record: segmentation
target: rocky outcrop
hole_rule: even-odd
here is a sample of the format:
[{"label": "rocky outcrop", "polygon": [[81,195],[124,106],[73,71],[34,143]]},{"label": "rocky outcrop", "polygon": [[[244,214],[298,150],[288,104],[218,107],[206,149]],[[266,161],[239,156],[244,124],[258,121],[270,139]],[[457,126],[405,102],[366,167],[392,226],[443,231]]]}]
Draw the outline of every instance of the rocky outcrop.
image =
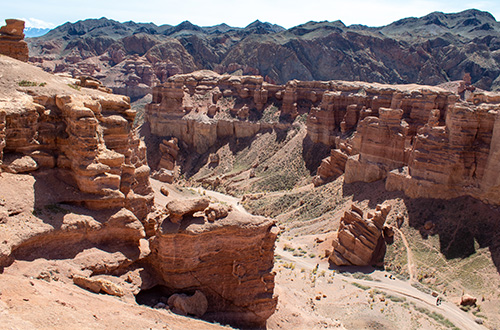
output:
[{"label": "rocky outcrop", "polygon": [[76,275],[73,278],[73,282],[77,285],[85,289],[95,293],[99,293],[102,292],[111,295],[118,296],[120,297],[124,295],[124,291],[117,285],[108,280],[100,278],[88,278]]},{"label": "rocky outcrop", "polygon": [[460,300],[460,305],[463,306],[475,306],[478,299],[468,294],[463,294]]},{"label": "rocky outcrop", "polygon": [[197,212],[204,211],[209,205],[211,201],[207,198],[194,198],[196,199],[182,200],[175,200],[171,201],[166,205],[166,209],[169,214],[169,218],[172,223],[180,223],[185,216],[191,216]]},{"label": "rocky outcrop", "polygon": [[458,103],[448,109],[445,126],[437,126],[430,120],[428,125],[420,129],[415,139],[408,161],[408,165],[389,173],[386,183],[386,190],[403,190],[409,197],[446,198],[454,198],[460,196],[468,195],[492,204],[500,204],[499,192],[500,184],[498,172],[494,170],[499,158],[498,142],[500,138],[499,133],[500,122],[498,114],[499,108],[498,104],[481,104],[476,106],[471,103]]},{"label": "rocky outcrop", "polygon": [[370,116],[363,119],[358,126],[357,134],[360,136],[357,142],[359,146],[359,155],[355,157],[350,157],[346,164],[346,169],[345,182],[348,183],[359,181],[371,182],[384,178],[387,172],[395,168],[402,167],[407,161],[407,149],[410,144],[410,138],[408,135],[409,126],[406,121],[402,121],[403,110],[399,109],[379,108],[379,117]]},{"label": "rocky outcrop", "polygon": [[191,296],[184,294],[174,294],[168,298],[168,306],[174,313],[187,316],[188,315],[193,315],[198,317],[202,317],[206,312],[208,308],[208,302],[204,294],[200,291],[196,290],[195,294]]},{"label": "rocky outcrop", "polygon": [[375,211],[369,212],[365,217],[362,210],[352,204],[350,210],[346,211],[341,219],[337,235],[333,241],[333,251],[330,256],[330,261],[339,266],[348,265],[362,266],[383,264],[383,260],[385,253],[384,224],[391,209],[390,205],[377,205]]},{"label": "rocky outcrop", "polygon": [[314,185],[319,186],[328,182],[335,179],[344,173],[347,160],[348,160],[348,155],[347,155],[339,149],[332,149],[330,156],[322,160],[321,164],[317,171],[317,174],[313,181]]},{"label": "rocky outcrop", "polygon": [[204,210],[205,216],[206,216],[208,221],[212,222],[219,219],[226,217],[232,209],[231,207],[220,203],[210,203],[210,205]]},{"label": "rocky outcrop", "polygon": [[175,170],[176,162],[178,155],[179,151],[178,142],[177,138],[173,138],[169,140],[164,140],[159,144],[159,150],[161,154],[161,158],[158,167],[160,168],[153,175],[153,177],[163,182],[173,183],[175,175]]},{"label": "rocky outcrop", "polygon": [[[389,127],[395,137],[407,132],[412,137],[418,128],[427,123],[427,119],[432,109],[438,109],[443,113],[448,105],[447,98],[451,93],[441,89],[411,85],[407,86],[394,86],[356,82],[334,81],[291,81],[284,85],[276,85],[265,82],[262,76],[238,76],[220,75],[210,71],[200,71],[189,74],[178,75],[168,78],[167,82],[153,89],[153,100],[146,108],[146,119],[150,126],[153,134],[162,137],[175,137],[193,148],[199,153],[204,153],[219,140],[228,137],[243,138],[255,136],[260,130],[285,128],[300,114],[307,114],[307,135],[313,142],[333,146],[340,131],[347,134],[357,128],[359,122],[368,117],[380,117],[383,127]],[[395,128],[400,125],[394,116],[404,118],[408,128]],[[269,111],[278,111],[277,120],[268,122]],[[366,122],[366,130],[372,130],[375,124]],[[387,136],[380,135],[378,144]],[[390,109],[401,109],[395,112]]]},{"label": "rocky outcrop", "polygon": [[[24,63],[5,57],[0,57],[0,74],[3,78],[0,90],[0,132],[3,167],[13,173],[2,172],[0,176],[0,215],[1,229],[0,269],[17,267],[17,260],[42,265],[46,269],[33,276],[68,284],[73,283],[91,292],[115,295],[126,301],[143,291],[160,286],[168,289],[171,307],[176,311],[243,327],[262,327],[275,309],[277,298],[273,296],[274,284],[274,247],[277,231],[272,220],[232,211],[224,205],[210,202],[208,198],[186,201],[169,199],[165,209],[159,208],[152,214],[153,192],[150,183],[145,147],[132,126],[135,114],[131,109],[128,97],[113,95],[94,88],[77,87],[74,79],[54,76]],[[168,156],[175,156],[176,144],[166,141],[162,144]],[[32,76],[29,86],[21,86],[18,81]]]},{"label": "rocky outcrop", "polygon": [[159,283],[175,293],[191,293],[197,290],[204,294],[208,302],[208,307],[203,318],[229,324],[236,327],[255,328],[264,327],[267,319],[274,311],[278,298],[273,297],[274,281],[273,265],[274,253],[274,244],[278,231],[272,220],[242,214],[233,210],[229,215],[214,222],[200,221],[199,217],[184,217],[182,227],[173,227],[169,221],[163,221],[158,233],[151,241],[151,254],[148,261],[159,275]]},{"label": "rocky outcrop", "polygon": [[[68,203],[82,203],[91,208],[104,209],[125,207],[133,212],[138,218],[143,219],[152,207],[153,195],[149,182],[149,168],[147,164],[145,146],[132,127],[136,112],[130,109],[129,98],[87,89],[81,92],[69,87],[67,83],[58,83],[50,74],[42,78],[51,82],[39,86],[34,81],[13,101],[7,98],[0,99],[0,106],[3,110],[0,120],[5,117],[0,139],[3,151],[4,169],[13,172],[28,172],[41,168],[56,168],[60,178],[79,190],[79,196],[68,196]],[[2,59],[4,67],[7,71],[12,65],[9,60]],[[18,82],[14,80],[12,90],[19,88]],[[21,69],[29,71],[34,69],[27,65]]]},{"label": "rocky outcrop", "polygon": [[0,28],[0,54],[2,54],[16,59],[22,61],[27,62],[29,57],[28,45],[24,40],[24,33],[23,33],[25,24],[24,21],[15,19],[6,19],[6,25]]},{"label": "rocky outcrop", "polygon": [[210,71],[199,71],[189,74],[179,75],[169,78],[167,82],[154,88],[152,102],[146,106],[146,119],[150,126],[152,134],[162,137],[174,137],[185,143],[199,153],[204,153],[220,139],[227,137],[244,138],[252,137],[262,129],[271,129],[287,126],[277,122],[264,123],[262,119],[264,107],[281,97],[282,86],[272,85],[264,82],[262,77],[256,76],[240,76],[220,75]]}]

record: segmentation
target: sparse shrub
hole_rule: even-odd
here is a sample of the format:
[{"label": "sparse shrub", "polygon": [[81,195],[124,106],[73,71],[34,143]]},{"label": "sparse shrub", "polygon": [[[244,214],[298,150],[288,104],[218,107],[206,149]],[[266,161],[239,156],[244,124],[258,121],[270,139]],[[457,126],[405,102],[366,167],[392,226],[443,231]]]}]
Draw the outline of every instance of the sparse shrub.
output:
[{"label": "sparse shrub", "polygon": [[356,287],[361,289],[365,291],[371,288],[369,286],[365,286],[356,282],[352,282],[351,284]]},{"label": "sparse shrub", "polygon": [[18,85],[22,87],[29,87],[38,86],[38,83],[32,81],[24,80],[20,80],[22,81],[18,82]]},{"label": "sparse shrub", "polygon": [[46,205],[45,208],[46,210],[52,213],[57,213],[68,214],[69,212],[69,211],[63,208],[57,204],[48,204],[50,205]]},{"label": "sparse shrub", "polygon": [[402,297],[394,296],[389,294],[389,295],[386,296],[387,298],[396,303],[405,302],[406,300],[406,298]]},{"label": "sparse shrub", "polygon": [[68,84],[69,87],[78,91],[82,90],[81,89],[81,87],[77,85],[72,84]]}]

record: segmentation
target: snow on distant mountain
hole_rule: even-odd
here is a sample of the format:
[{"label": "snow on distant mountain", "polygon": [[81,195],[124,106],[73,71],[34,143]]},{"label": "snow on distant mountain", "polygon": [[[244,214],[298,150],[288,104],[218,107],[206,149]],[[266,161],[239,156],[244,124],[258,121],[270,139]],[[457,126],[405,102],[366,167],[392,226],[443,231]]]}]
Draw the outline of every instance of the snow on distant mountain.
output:
[{"label": "snow on distant mountain", "polygon": [[29,38],[32,37],[38,37],[44,35],[52,29],[48,28],[41,28],[27,27],[24,29],[25,37]]}]

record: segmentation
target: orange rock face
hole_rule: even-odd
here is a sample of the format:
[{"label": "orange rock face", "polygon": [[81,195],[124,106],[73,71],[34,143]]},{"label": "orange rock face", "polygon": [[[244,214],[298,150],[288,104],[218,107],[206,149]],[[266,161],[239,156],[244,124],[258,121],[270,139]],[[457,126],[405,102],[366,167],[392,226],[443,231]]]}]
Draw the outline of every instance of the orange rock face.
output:
[{"label": "orange rock face", "polygon": [[323,160],[319,168],[318,167],[317,175],[314,179],[314,185],[318,186],[335,179],[344,173],[345,168],[348,157],[345,153],[338,149],[331,149],[331,155]]},{"label": "orange rock face", "polygon": [[6,55],[13,58],[17,59],[21,61],[27,62],[29,57],[28,45],[24,40],[24,32],[23,34],[24,26],[24,21],[15,19],[6,19],[6,25],[0,28],[0,54]]},{"label": "orange rock face", "polygon": [[[54,168],[62,180],[77,188],[80,195],[68,197],[67,203],[82,203],[91,208],[98,209],[124,207],[132,211],[138,218],[143,219],[152,207],[153,195],[149,182],[149,169],[146,159],[146,147],[132,128],[135,112],[130,110],[129,98],[90,90],[80,93],[64,84],[56,89],[46,83],[41,86],[26,87],[30,94],[20,94],[13,103],[7,99],[0,101],[0,106],[3,110],[0,114],[0,149],[4,151],[3,160],[9,160],[9,169],[19,168],[20,161],[28,157],[37,164],[22,172],[28,172],[41,168]],[[5,60],[3,64],[5,69],[11,66],[11,61]],[[48,75],[42,79],[52,80],[52,76]],[[17,82],[14,88],[21,88]]]},{"label": "orange rock face", "polygon": [[409,197],[451,198],[468,195],[492,204],[500,204],[500,177],[497,168],[500,155],[499,147],[500,139],[499,131],[500,121],[498,114],[499,104],[483,104],[476,106],[469,103],[458,103],[454,106],[449,108],[446,117],[446,126],[439,126],[427,125],[419,130],[409,157],[408,165],[399,170],[395,170],[389,173],[386,183],[386,190],[403,190]]},{"label": "orange rock face", "polygon": [[354,265],[358,266],[377,265],[382,261],[385,253],[385,241],[383,236],[385,220],[391,209],[390,205],[377,205],[375,212],[369,212],[365,218],[362,211],[353,204],[348,212],[347,210],[341,219],[337,235],[333,242],[333,246],[334,250],[330,256],[330,260],[337,265]]},{"label": "orange rock face", "polygon": [[180,229],[175,229],[169,221],[165,221],[151,242],[151,256],[147,259],[160,275],[159,283],[176,292],[199,290],[205,295],[208,302],[208,308],[203,318],[233,325],[249,328],[263,327],[268,317],[274,312],[277,300],[273,295],[274,285],[274,276],[272,272],[274,256],[274,244],[278,231],[272,220],[241,214],[233,210],[228,216],[213,222],[200,222],[198,217],[185,218]]},{"label": "orange rock face", "polygon": [[[219,75],[214,72],[205,70],[189,74],[177,75],[169,78],[167,82],[153,89],[153,101],[146,106],[146,115],[153,134],[164,137],[175,137],[192,147],[199,153],[203,153],[216,143],[217,139],[231,136],[242,138],[254,136],[262,127],[261,123],[250,119],[252,110],[260,117],[262,109],[268,100],[275,95],[279,87],[265,83],[262,77],[254,76],[239,76]],[[219,113],[221,108],[225,108],[226,114]],[[265,128],[274,128],[272,124]]]},{"label": "orange rock face", "polygon": [[[141,291],[158,286],[168,289],[166,300],[173,310],[245,328],[263,327],[275,309],[278,298],[274,296],[274,245],[278,232],[273,220],[240,213],[220,204],[211,204],[208,197],[193,201],[171,200],[166,210],[158,209],[151,214],[154,195],[150,183],[145,147],[132,128],[135,112],[131,110],[128,97],[113,95],[95,89],[75,86],[76,80],[52,75],[3,55],[0,59],[0,76],[4,77],[0,91],[0,151],[4,162],[1,168],[22,170],[23,175],[2,172],[0,176],[0,215],[1,229],[0,270],[15,271],[17,261],[37,263],[32,269],[43,269],[32,276],[78,286],[95,293],[105,293],[131,299]],[[167,141],[162,144],[166,154],[176,156],[176,145]],[[19,80],[33,79],[28,86],[20,86]],[[18,76],[12,73],[19,69]]]}]

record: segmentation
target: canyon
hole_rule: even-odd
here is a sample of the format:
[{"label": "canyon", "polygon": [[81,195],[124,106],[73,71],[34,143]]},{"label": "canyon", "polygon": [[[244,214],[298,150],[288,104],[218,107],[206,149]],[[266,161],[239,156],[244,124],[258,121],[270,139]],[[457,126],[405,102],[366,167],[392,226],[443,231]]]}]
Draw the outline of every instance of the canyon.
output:
[{"label": "canyon", "polygon": [[[0,36],[0,86],[0,310],[5,324],[23,328],[51,327],[63,329],[71,322],[89,327],[156,327],[205,329],[227,327],[255,329],[304,328],[413,328],[415,322],[428,329],[447,329],[452,324],[492,328],[500,324],[498,297],[500,258],[498,222],[500,200],[499,147],[500,93],[482,90],[495,88],[493,71],[471,69],[469,58],[455,69],[454,80],[430,74],[416,80],[344,75],[347,80],[323,80],[320,73],[285,73],[301,67],[297,62],[272,73],[235,59],[230,65],[207,64],[199,43],[195,57],[185,41],[225,32],[238,50],[219,49],[219,55],[257,46],[244,38],[254,30],[266,36],[293,33],[302,44],[317,42],[315,35],[334,30],[326,38],[364,38],[360,44],[370,44],[376,28],[346,27],[338,22],[309,23],[289,30],[259,22],[240,30],[225,26],[201,28],[185,23],[177,27],[115,22],[100,18],[98,29],[91,20],[61,26],[45,37],[30,40],[30,63],[22,36],[22,21],[8,20]],[[453,15],[434,13],[420,19],[407,19],[379,29],[402,40],[406,28],[412,25],[417,33],[428,33],[422,21],[463,33],[463,15],[479,20],[468,24],[464,39],[496,33],[498,23],[486,13],[472,10]],[[464,296],[464,290],[482,298],[480,304],[461,311],[452,302]],[[131,100],[153,94],[142,110],[132,110]],[[436,298],[445,299],[446,309],[431,307],[418,305]],[[73,37],[65,46],[49,40],[67,33]],[[48,311],[39,306],[31,314],[29,304],[51,307],[51,319],[43,318]],[[106,37],[92,36],[111,26],[116,28]],[[369,316],[354,319],[351,309]],[[437,86],[402,82],[445,83]],[[392,315],[413,315],[396,321]],[[384,69],[371,71],[384,75]]]},{"label": "canyon", "polygon": [[[132,125],[137,112],[131,109],[128,97],[106,93],[99,85],[88,87],[80,80],[54,76],[30,65],[5,56],[0,56],[0,73],[3,78],[0,94],[1,207],[2,246],[0,256],[0,268],[10,276],[30,276],[40,281],[74,284],[96,293],[103,292],[121,297],[128,304],[135,302],[135,296],[161,293],[152,303],[152,307],[173,294],[202,295],[209,305],[197,317],[245,327],[262,327],[275,308],[273,265],[274,242],[278,233],[272,220],[233,210],[217,213],[208,220],[204,213],[190,212],[174,222],[173,211],[155,203],[155,193],[149,180],[150,170],[146,158],[146,146]],[[216,212],[218,204],[207,205],[200,211]],[[15,320],[7,305],[2,305],[2,311]],[[1,290],[5,296],[10,291],[8,287]]]}]

